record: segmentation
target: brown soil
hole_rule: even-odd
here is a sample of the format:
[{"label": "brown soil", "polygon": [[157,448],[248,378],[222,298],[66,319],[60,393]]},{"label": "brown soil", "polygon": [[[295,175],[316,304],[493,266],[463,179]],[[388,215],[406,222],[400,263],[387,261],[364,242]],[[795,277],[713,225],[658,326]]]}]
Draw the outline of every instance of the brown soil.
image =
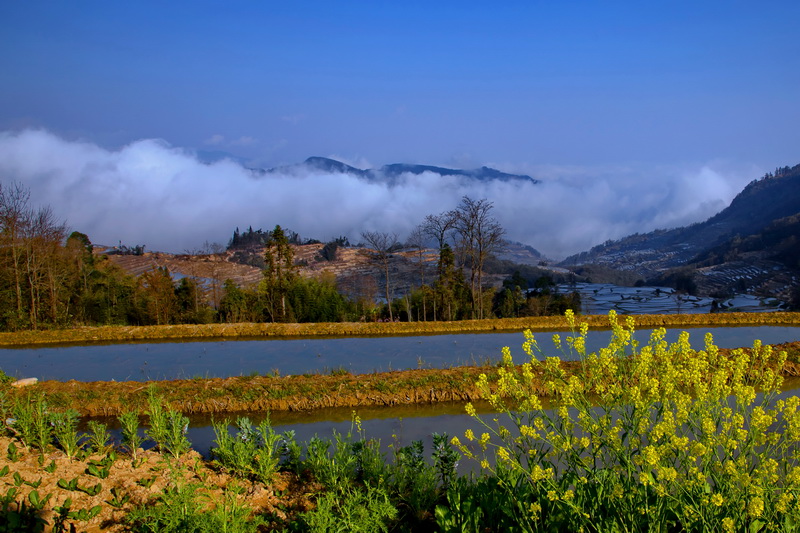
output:
[{"label": "brown soil", "polygon": [[[21,502],[28,503],[29,493],[36,490],[41,498],[51,495],[39,515],[50,524],[45,531],[50,531],[57,516],[54,507],[62,506],[67,498],[71,499],[71,511],[101,506],[101,512],[89,521],[68,520],[66,525],[73,524],[78,532],[108,532],[125,531],[124,518],[132,509],[149,503],[166,490],[179,484],[197,484],[197,489],[208,496],[209,506],[221,502],[225,491],[238,493],[237,499],[252,509],[254,513],[272,515],[278,520],[283,521],[311,507],[310,497],[322,487],[315,483],[305,483],[292,473],[279,472],[270,486],[233,477],[206,461],[195,451],[188,452],[179,459],[169,459],[157,452],[138,450],[136,461],[121,452],[110,468],[108,477],[101,479],[87,473],[88,461],[104,459],[105,455],[92,455],[80,460],[68,457],[61,451],[52,450],[44,453],[37,450],[26,450],[17,440],[0,436],[0,470],[8,465],[8,472],[0,478],[0,493],[5,494],[12,488],[17,487],[16,504],[11,504],[11,510]],[[58,486],[58,480],[69,481],[77,477],[79,487],[91,487],[101,483],[103,489],[93,496],[78,490],[69,490]],[[113,488],[120,499],[127,495],[130,500],[116,508],[109,503],[114,497]],[[19,451],[17,461],[11,461],[6,451],[12,441]],[[16,487],[15,473],[24,481]],[[51,473],[44,469],[55,463],[55,470]],[[42,481],[35,490],[27,482],[35,484]]]}]

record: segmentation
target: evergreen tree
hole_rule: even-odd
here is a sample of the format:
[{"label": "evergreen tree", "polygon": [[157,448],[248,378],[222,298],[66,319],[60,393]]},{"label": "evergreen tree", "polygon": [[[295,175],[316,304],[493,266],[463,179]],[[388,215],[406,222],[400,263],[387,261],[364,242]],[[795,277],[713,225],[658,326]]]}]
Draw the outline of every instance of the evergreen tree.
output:
[{"label": "evergreen tree", "polygon": [[289,310],[286,297],[293,283],[297,277],[296,268],[293,263],[294,252],[288,238],[280,226],[276,225],[274,229],[270,234],[266,242],[264,254],[265,262],[264,278],[261,285],[267,301],[267,310],[273,322],[283,322],[289,318]]}]

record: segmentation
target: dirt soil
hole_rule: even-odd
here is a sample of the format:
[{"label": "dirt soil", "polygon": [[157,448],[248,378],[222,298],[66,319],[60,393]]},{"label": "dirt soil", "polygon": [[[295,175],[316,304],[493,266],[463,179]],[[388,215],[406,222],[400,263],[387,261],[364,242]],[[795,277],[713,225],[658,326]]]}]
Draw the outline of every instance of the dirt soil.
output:
[{"label": "dirt soil", "polygon": [[[80,459],[71,459],[58,449],[42,453],[37,450],[26,450],[19,441],[8,437],[0,437],[0,471],[8,470],[0,479],[0,494],[6,495],[10,489],[17,489],[15,503],[10,504],[12,510],[22,502],[29,503],[29,494],[36,490],[41,498],[49,498],[38,515],[49,523],[44,531],[51,531],[57,517],[54,508],[62,506],[68,498],[72,501],[70,508],[74,513],[100,505],[101,513],[87,521],[74,518],[65,523],[67,532],[71,523],[77,532],[109,532],[126,531],[124,517],[133,509],[151,502],[166,490],[179,484],[197,484],[196,489],[207,495],[210,506],[222,502],[225,492],[237,494],[236,498],[260,515],[274,516],[276,525],[313,506],[309,497],[321,489],[320,484],[304,482],[291,472],[278,472],[271,485],[235,478],[204,459],[196,451],[190,451],[177,460],[151,450],[138,450],[136,461],[131,456],[118,452],[105,480],[87,473],[88,462],[102,460],[106,454],[96,454]],[[58,486],[59,479],[68,482],[77,478],[79,488],[88,488],[100,484],[103,488],[93,497],[81,490],[70,490]],[[12,441],[18,450],[18,457],[12,461],[7,452]],[[116,507],[109,502],[114,501],[118,502],[127,497],[127,502]]]}]

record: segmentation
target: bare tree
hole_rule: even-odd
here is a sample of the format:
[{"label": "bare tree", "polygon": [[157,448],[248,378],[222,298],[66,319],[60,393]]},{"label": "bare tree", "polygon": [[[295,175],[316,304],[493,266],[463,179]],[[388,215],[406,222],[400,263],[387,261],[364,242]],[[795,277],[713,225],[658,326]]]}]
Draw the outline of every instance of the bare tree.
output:
[{"label": "bare tree", "polygon": [[426,301],[425,268],[426,235],[422,225],[414,228],[410,234],[406,242],[408,246],[416,251],[417,255],[417,262],[419,269],[420,281],[420,285],[423,297],[422,302],[422,311],[423,319],[427,318]]},{"label": "bare tree", "polygon": [[5,187],[0,184],[0,263],[2,267],[2,283],[5,287],[1,292],[12,295],[11,302],[3,302],[6,320],[11,319],[12,328],[18,327],[27,321],[29,326],[36,329],[42,316],[47,316],[54,324],[59,318],[59,306],[65,301],[61,294],[68,264],[66,254],[62,244],[66,237],[66,226],[57,220],[49,207],[36,209],[30,206],[30,193],[22,184],[14,183]]},{"label": "bare tree", "polygon": [[389,310],[389,319],[393,320],[392,308],[390,294],[390,282],[389,267],[392,254],[399,246],[396,233],[376,232],[366,231],[361,233],[362,238],[370,249],[363,252],[371,261],[382,266],[385,277],[385,295]]},{"label": "bare tree", "polygon": [[484,318],[484,303],[482,295],[482,285],[483,267],[487,257],[498,250],[504,241],[505,231],[491,214],[494,205],[486,199],[476,201],[465,195],[455,211],[455,228],[459,235],[460,241],[470,268],[470,285],[472,296],[473,314],[480,318]]},{"label": "bare tree", "polygon": [[[457,214],[456,211],[448,211],[435,215],[430,215],[426,216],[421,226],[422,232],[435,240],[440,251],[446,242],[448,234],[456,229]],[[438,273],[441,275],[441,271]]]}]

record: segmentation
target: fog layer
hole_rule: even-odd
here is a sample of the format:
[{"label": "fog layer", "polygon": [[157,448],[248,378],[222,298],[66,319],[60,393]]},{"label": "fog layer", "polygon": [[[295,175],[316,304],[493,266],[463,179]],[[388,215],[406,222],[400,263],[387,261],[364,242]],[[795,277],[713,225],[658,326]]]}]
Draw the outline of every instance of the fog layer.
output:
[{"label": "fog layer", "polygon": [[194,153],[153,138],[136,141],[114,151],[86,142],[65,140],[45,130],[26,130],[19,132],[0,132],[0,179],[5,185],[16,180],[30,189],[34,205],[49,205],[72,229],[86,233],[95,244],[144,244],[148,250],[179,252],[199,248],[205,241],[227,243],[236,227],[269,229],[279,224],[303,236],[324,241],[344,234],[356,242],[362,230],[397,232],[402,239],[426,216],[454,208],[463,195],[494,202],[494,214],[507,231],[507,238],[528,244],[554,259],[633,233],[700,222],[724,208],[748,181],[759,176],[760,169],[730,170],[717,163],[683,168],[640,170],[630,167],[594,169],[537,165],[504,171],[522,170],[542,182],[480,182],[467,178],[434,174],[404,175],[392,184],[370,182],[350,175],[307,172],[262,175],[228,160],[205,165]]}]

